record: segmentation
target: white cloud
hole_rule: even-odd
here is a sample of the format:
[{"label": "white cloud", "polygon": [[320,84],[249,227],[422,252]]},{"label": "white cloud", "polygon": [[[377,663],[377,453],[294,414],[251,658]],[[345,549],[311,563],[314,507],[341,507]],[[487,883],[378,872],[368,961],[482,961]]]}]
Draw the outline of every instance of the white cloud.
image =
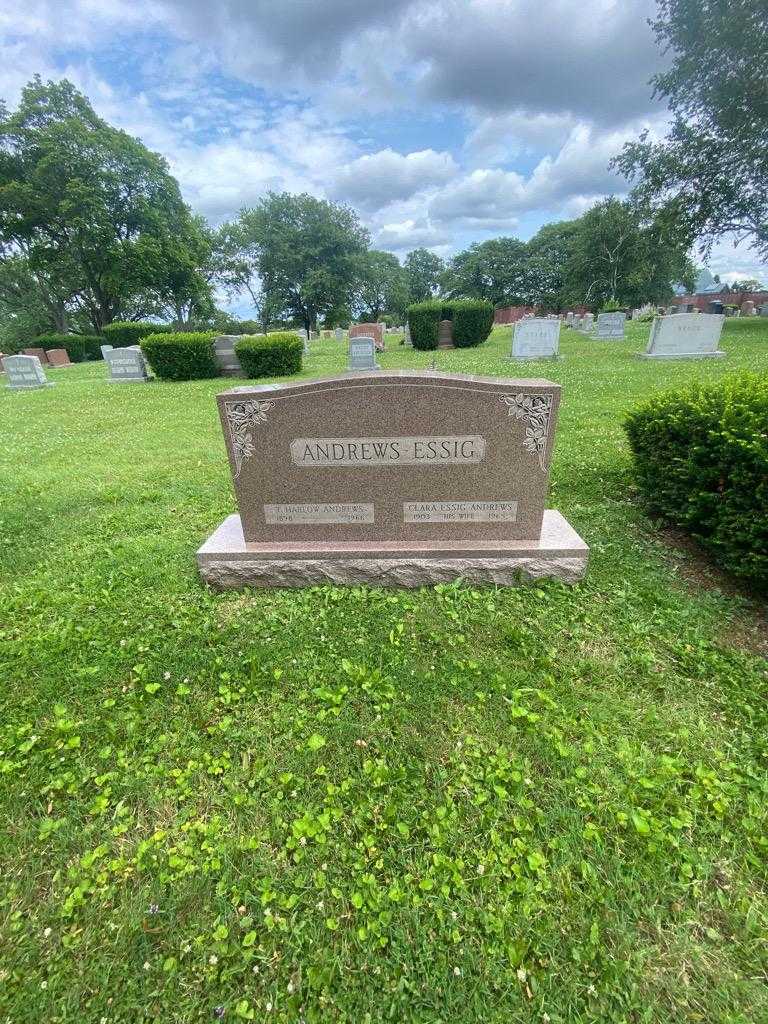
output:
[{"label": "white cloud", "polygon": [[342,199],[364,210],[373,211],[450,181],[458,172],[458,167],[451,154],[428,149],[403,155],[389,148],[372,154],[363,155],[339,170],[332,180],[330,188],[331,194],[336,198]]},{"label": "white cloud", "polygon": [[478,169],[443,190],[430,201],[429,208],[430,217],[437,223],[485,229],[511,230],[518,221],[514,215],[523,205],[526,181],[516,172],[497,169]]},{"label": "white cloud", "polygon": [[446,245],[450,239],[449,233],[431,224],[427,218],[410,219],[397,223],[390,223],[382,225],[374,236],[374,244],[376,248],[394,251],[405,251],[420,247],[434,248]]}]

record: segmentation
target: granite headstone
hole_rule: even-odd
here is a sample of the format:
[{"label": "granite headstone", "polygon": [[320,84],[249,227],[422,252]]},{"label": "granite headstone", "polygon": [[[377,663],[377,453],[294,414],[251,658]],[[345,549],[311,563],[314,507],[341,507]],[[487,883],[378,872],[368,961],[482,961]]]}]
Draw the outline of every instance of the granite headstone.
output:
[{"label": "granite headstone", "polygon": [[646,351],[641,354],[644,359],[679,359],[724,357],[725,353],[718,348],[725,316],[716,314],[683,313],[670,316],[659,316],[654,321]]},{"label": "granite headstone", "polygon": [[358,336],[349,339],[348,356],[348,371],[380,370],[379,366],[376,362],[376,353],[375,340],[371,337]]},{"label": "granite headstone", "polygon": [[108,365],[110,373],[109,382],[145,382],[149,380],[148,368],[142,352],[138,346],[131,346],[126,348],[115,348],[105,353],[105,359]]},{"label": "granite headstone", "polygon": [[242,367],[235,351],[235,344],[240,341],[243,336],[232,336],[222,335],[216,337],[214,341],[214,360],[221,376],[238,377],[245,377]]},{"label": "granite headstone", "polygon": [[559,350],[559,340],[561,323],[559,319],[541,318],[533,318],[525,320],[520,320],[514,325],[512,345],[509,358],[515,360],[532,360],[546,358],[557,358]]},{"label": "granite headstone", "polygon": [[48,382],[40,360],[37,356],[21,355],[11,355],[3,357],[2,364],[8,376],[7,388],[11,390],[24,390],[54,386],[54,382]]},{"label": "granite headstone", "polygon": [[216,587],[313,585],[322,582],[415,586],[463,577],[471,582],[510,584],[551,575],[570,583],[584,576],[589,549],[559,513],[545,507],[560,388],[546,379],[518,380],[404,371],[366,374],[230,390],[217,398],[240,513],[229,516],[197,553],[202,578]]},{"label": "granite headstone", "polygon": [[605,340],[622,340],[625,336],[625,330],[626,314],[623,312],[606,312],[598,315],[596,323],[596,329],[595,338]]}]

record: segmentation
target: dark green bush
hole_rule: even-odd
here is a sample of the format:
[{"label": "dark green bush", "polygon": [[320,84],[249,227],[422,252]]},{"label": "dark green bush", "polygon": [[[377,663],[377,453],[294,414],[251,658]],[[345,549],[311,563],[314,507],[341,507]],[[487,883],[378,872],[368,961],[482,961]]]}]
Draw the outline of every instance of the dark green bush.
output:
[{"label": "dark green bush", "polygon": [[438,344],[439,322],[441,318],[442,306],[440,301],[433,300],[411,305],[407,310],[407,315],[413,348],[424,351],[436,349]]},{"label": "dark green bush", "polygon": [[235,343],[235,352],[247,377],[252,378],[287,376],[300,372],[302,365],[303,342],[298,335],[290,332],[277,332],[264,336],[247,336]]},{"label": "dark green bush", "polygon": [[413,345],[415,349],[430,350],[437,348],[440,320],[449,320],[453,321],[453,342],[458,347],[472,347],[486,340],[493,326],[494,308],[491,303],[473,299],[460,299],[458,300],[432,300],[408,306],[407,314]]},{"label": "dark green bush", "polygon": [[71,362],[82,362],[88,360],[96,360],[101,359],[100,347],[104,342],[104,338],[98,335],[56,334],[38,336],[31,344],[35,347],[40,347],[46,349],[66,349]]},{"label": "dark green bush", "polygon": [[489,302],[479,300],[468,299],[464,300],[456,300],[450,303],[453,323],[453,339],[455,347],[473,347],[479,345],[487,339],[493,327],[494,313],[494,306]]},{"label": "dark green bush", "polygon": [[634,457],[636,481],[651,507],[711,549],[719,562],[730,571],[765,585],[768,580],[768,377],[747,374],[712,384],[694,384],[686,388],[656,395],[628,416],[625,428]]},{"label": "dark green bush", "polygon": [[175,381],[218,377],[218,370],[214,358],[213,342],[215,335],[209,332],[181,332],[177,333],[158,333],[143,337],[140,347],[157,377],[162,380]]},{"label": "dark green bush", "polygon": [[165,324],[155,324],[144,322],[115,322],[104,327],[104,341],[114,347],[128,347],[142,343],[142,339],[151,335],[174,332],[173,326]]}]

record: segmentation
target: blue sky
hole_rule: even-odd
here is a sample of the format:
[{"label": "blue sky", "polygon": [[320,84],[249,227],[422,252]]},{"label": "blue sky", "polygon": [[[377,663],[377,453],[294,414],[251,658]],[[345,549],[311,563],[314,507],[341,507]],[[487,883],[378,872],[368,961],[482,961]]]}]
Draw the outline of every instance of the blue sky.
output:
[{"label": "blue sky", "polygon": [[[654,9],[651,0],[305,0],[30,0],[21,5],[0,0],[0,95],[13,107],[25,82],[37,71],[45,78],[67,77],[86,93],[99,113],[166,156],[190,206],[218,224],[271,189],[302,191],[352,204],[370,230],[373,244],[402,255],[422,244],[445,256],[477,240],[508,234],[528,239],[543,222],[577,216],[604,194],[624,194],[627,185],[607,169],[609,158],[642,129],[663,133],[666,115],[647,83],[662,61],[646,21]],[[749,250],[723,239],[708,264],[725,279],[748,276],[768,279],[768,271]]]}]

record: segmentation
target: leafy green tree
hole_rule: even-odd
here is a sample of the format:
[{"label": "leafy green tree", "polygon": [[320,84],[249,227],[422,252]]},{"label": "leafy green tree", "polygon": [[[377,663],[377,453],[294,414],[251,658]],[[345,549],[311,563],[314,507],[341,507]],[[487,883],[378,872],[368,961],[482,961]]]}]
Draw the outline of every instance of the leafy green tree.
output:
[{"label": "leafy green tree", "polygon": [[23,254],[40,282],[63,284],[65,305],[84,310],[96,330],[116,319],[132,319],[155,312],[169,281],[187,276],[196,256],[183,248],[194,235],[191,216],[164,159],[124,132],[113,128],[96,115],[88,100],[68,81],[42,83],[39,75],[24,88],[17,111],[0,110],[0,243],[6,253]]},{"label": "leafy green tree", "polygon": [[645,222],[637,208],[629,202],[611,198],[598,203],[578,220],[571,253],[564,268],[564,293],[570,296],[572,301],[599,308],[608,302],[637,307],[645,302],[658,302],[672,297],[676,283],[681,282],[688,288],[694,287],[696,269],[688,257],[687,239],[673,233],[668,222]]},{"label": "leafy green tree", "polygon": [[385,312],[403,320],[409,296],[407,273],[393,254],[384,251],[370,250],[360,260],[358,284],[355,293],[354,309],[358,316],[369,318],[373,321],[378,321]]},{"label": "leafy green tree", "polygon": [[413,303],[425,301],[437,295],[440,289],[441,277],[445,270],[444,260],[426,248],[418,248],[408,253],[405,259],[404,264],[408,282],[408,297],[409,303]]},{"label": "leafy green tree", "polygon": [[558,311],[575,302],[567,291],[566,273],[578,232],[578,221],[561,221],[543,225],[527,244],[527,262],[525,299],[528,304],[554,311]]},{"label": "leafy green tree", "polygon": [[492,302],[495,306],[518,305],[525,302],[528,294],[528,256],[526,243],[514,238],[502,237],[471,245],[468,249],[457,254],[451,261],[443,277],[443,287],[450,298],[477,298]]},{"label": "leafy green tree", "polygon": [[310,196],[270,192],[253,208],[242,210],[233,231],[239,257],[247,264],[245,272],[251,281],[258,278],[272,308],[301,322],[307,330],[316,328],[318,318],[350,301],[358,278],[360,262],[367,250],[369,235],[350,208]]},{"label": "leafy green tree", "polygon": [[671,57],[670,67],[652,80],[656,94],[666,99],[674,119],[664,141],[651,142],[646,131],[637,142],[627,144],[613,163],[635,184],[633,195],[657,219],[661,216],[682,228],[691,243],[698,237],[707,253],[717,237],[732,231],[768,258],[768,77],[765,70],[768,51],[768,16],[764,0],[659,0],[658,15],[652,24],[659,44]]}]

